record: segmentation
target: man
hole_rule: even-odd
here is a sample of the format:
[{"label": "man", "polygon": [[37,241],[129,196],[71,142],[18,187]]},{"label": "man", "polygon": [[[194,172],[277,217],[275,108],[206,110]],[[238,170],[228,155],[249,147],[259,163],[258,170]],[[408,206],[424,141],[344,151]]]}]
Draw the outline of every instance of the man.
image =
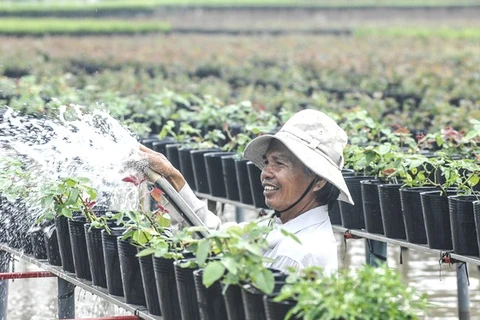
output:
[{"label": "man", "polygon": [[[270,267],[285,270],[290,266],[300,269],[310,266],[321,266],[328,272],[334,271],[338,268],[336,244],[328,214],[328,209],[337,199],[353,204],[353,202],[341,172],[344,163],[343,150],[347,142],[347,135],[330,117],[319,111],[306,109],[294,114],[275,135],[263,135],[252,140],[245,149],[244,156],[262,169],[261,177],[266,204],[273,209],[282,224],[282,228],[296,235],[301,244],[278,232],[273,232],[268,235],[269,250],[264,255],[274,260]],[[179,171],[163,156],[142,146],[141,150],[146,151],[151,169],[165,177],[205,223],[209,228],[219,228],[221,219],[207,210],[205,203],[197,198]]]}]

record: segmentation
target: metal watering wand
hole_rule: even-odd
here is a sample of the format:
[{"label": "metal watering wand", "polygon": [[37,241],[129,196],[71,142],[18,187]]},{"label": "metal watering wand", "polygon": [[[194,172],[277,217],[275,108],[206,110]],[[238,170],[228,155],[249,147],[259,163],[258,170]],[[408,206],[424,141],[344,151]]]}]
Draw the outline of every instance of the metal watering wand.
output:
[{"label": "metal watering wand", "polygon": [[162,176],[148,167],[144,168],[144,172],[149,181],[153,183],[156,187],[162,190],[169,201],[187,223],[188,225],[193,226],[200,226],[206,229],[197,232],[198,235],[203,238],[207,236],[208,234],[207,228],[203,222],[167,180]]}]

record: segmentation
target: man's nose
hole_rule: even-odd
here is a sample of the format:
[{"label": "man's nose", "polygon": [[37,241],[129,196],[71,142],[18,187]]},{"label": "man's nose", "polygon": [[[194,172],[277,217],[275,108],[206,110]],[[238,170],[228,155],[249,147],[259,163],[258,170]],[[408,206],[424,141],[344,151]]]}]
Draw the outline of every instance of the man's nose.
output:
[{"label": "man's nose", "polygon": [[266,179],[272,178],[272,172],[268,165],[265,165],[262,169],[260,177],[262,182],[265,178]]}]

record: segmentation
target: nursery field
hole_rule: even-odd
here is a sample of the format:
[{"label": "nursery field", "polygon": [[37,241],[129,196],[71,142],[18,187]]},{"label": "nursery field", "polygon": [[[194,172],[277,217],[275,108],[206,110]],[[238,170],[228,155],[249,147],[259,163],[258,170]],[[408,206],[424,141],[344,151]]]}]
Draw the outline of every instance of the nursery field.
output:
[{"label": "nursery field", "polygon": [[[275,131],[295,112],[307,108],[321,110],[333,117],[349,135],[349,144],[345,150],[345,167],[355,174],[406,187],[431,186],[446,193],[453,188],[461,195],[480,198],[480,2],[471,0],[457,1],[384,1],[381,7],[374,1],[318,1],[261,1],[160,1],[100,1],[84,6],[76,2],[52,1],[46,6],[38,2],[0,1],[0,101],[2,122],[7,109],[26,115],[25,122],[46,118],[67,120],[75,117],[65,112],[80,106],[85,114],[105,110],[117,121],[130,130],[135,139],[153,144],[167,137],[189,149],[218,148],[240,158],[244,147],[255,135]],[[399,270],[405,283],[428,296],[428,319],[455,319],[457,314],[455,266],[439,266],[438,255],[410,250],[398,262],[402,250],[388,246],[388,264]],[[19,181],[31,166],[18,167],[22,174],[0,161],[0,198],[16,199],[27,183],[11,189],[12,181]],[[353,242],[344,247],[338,233],[340,268],[360,268],[364,261],[365,243]],[[480,259],[480,222],[469,221],[468,233],[470,247],[460,251],[455,241],[443,249]],[[471,318],[479,318],[480,276],[477,265],[469,264]],[[411,240],[406,220],[401,239],[435,248],[425,229],[421,240]],[[133,231],[139,246],[145,246],[153,226]],[[0,146],[7,151],[10,146],[8,140],[21,140],[10,130],[2,131]],[[350,226],[343,216],[333,223],[348,228],[368,229],[368,224]],[[99,302],[101,315],[124,314]],[[21,318],[33,315],[36,311],[25,305],[25,313],[16,309],[11,312]],[[47,301],[42,312],[54,312],[54,301]],[[17,290],[12,301],[25,301],[27,297],[20,296]],[[234,220],[231,209],[224,220]],[[391,236],[383,228],[379,233]],[[95,316],[87,311],[79,315]],[[188,182],[195,187],[194,177]]]}]

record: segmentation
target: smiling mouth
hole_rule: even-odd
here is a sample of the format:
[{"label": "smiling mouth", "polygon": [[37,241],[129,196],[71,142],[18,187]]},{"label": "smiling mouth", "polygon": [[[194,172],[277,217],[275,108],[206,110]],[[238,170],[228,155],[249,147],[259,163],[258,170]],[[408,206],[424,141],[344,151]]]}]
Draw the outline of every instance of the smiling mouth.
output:
[{"label": "smiling mouth", "polygon": [[278,190],[278,188],[273,186],[265,185],[264,187],[264,191],[268,192],[269,191],[274,191]]}]

